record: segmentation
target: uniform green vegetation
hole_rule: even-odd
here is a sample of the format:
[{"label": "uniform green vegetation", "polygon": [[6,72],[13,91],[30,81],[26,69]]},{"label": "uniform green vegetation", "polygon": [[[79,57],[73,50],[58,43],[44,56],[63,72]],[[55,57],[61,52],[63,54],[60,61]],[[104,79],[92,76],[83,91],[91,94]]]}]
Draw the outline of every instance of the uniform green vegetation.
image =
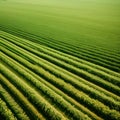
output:
[{"label": "uniform green vegetation", "polygon": [[119,12],[120,0],[44,0],[0,0],[0,120],[119,120],[120,118],[120,47],[120,33],[119,35],[120,27],[119,19],[120,20]]}]

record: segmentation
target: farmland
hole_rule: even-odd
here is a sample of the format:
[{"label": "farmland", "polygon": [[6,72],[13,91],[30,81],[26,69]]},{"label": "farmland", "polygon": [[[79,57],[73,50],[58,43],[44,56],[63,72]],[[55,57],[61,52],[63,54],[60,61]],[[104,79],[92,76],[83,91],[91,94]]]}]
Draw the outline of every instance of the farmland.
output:
[{"label": "farmland", "polygon": [[0,120],[119,120],[120,118],[120,32],[120,7],[120,0],[62,0],[20,0],[22,1],[14,0],[0,0]]}]

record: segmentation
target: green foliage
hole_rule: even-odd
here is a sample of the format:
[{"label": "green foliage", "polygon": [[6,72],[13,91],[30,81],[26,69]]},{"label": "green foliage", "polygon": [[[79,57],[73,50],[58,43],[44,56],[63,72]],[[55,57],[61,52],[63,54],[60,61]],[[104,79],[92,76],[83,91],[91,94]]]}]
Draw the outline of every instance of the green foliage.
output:
[{"label": "green foliage", "polygon": [[18,120],[16,119],[25,120],[29,119],[36,120],[43,120],[47,119],[52,120],[87,120],[91,119],[96,120],[100,120],[107,119],[116,120],[120,119],[120,51],[120,40],[119,42],[120,34],[119,35],[120,27],[119,17],[120,6],[120,0],[19,0],[1,0],[0,5],[0,74],[0,119],[11,120]]},{"label": "green foliage", "polygon": [[8,107],[5,102],[6,101],[3,101],[0,97],[0,115],[2,115],[4,119],[5,118],[7,120],[17,120],[17,119]]},{"label": "green foliage", "polygon": [[21,108],[19,104],[17,104],[17,103],[5,89],[0,85],[0,94],[2,97],[10,107],[10,108],[15,114],[19,119],[24,120],[30,120],[30,119],[26,114],[22,108]]},{"label": "green foliage", "polygon": [[[52,75],[46,72],[38,67],[35,66],[29,63],[23,59],[17,58],[18,57],[14,55],[14,58],[21,63],[23,63],[23,64],[28,66],[25,66],[31,69],[38,74],[45,78],[45,79],[50,81],[50,80],[54,81],[53,80],[57,82],[56,86],[60,86],[62,87],[58,87],[61,89],[69,95],[75,99],[82,104],[83,104],[93,111],[97,114],[101,116],[102,117],[107,118],[108,114],[113,114],[111,113],[115,111],[110,111],[108,107],[103,105],[103,104],[96,100],[89,98],[89,96],[88,96],[82,92],[77,91],[76,89],[71,86],[66,84],[67,83],[62,82],[62,80],[58,83],[57,81],[61,80],[59,79],[58,79]],[[21,67],[15,63],[10,62],[10,60],[8,61],[6,61],[10,58],[5,59],[3,54],[2,56],[2,60],[7,64],[12,67],[13,65],[13,69],[23,76],[23,77],[27,79],[39,89],[40,89],[41,93],[43,91],[44,94],[48,96],[52,99],[52,101],[56,102],[57,104],[61,104],[62,109],[66,107],[64,105],[68,104],[64,102],[63,103],[59,101],[61,99],[57,96],[55,97],[54,93],[50,92],[50,90],[46,90],[48,89],[43,87],[44,85],[41,86],[42,83],[37,82],[33,77],[28,74],[22,69],[20,71],[19,67]],[[28,57],[30,61],[31,60],[35,62],[33,63],[37,63],[38,65],[42,65],[45,70],[52,70],[53,74],[55,74],[57,70],[57,69],[54,70],[53,68],[49,66],[50,65],[43,62],[46,62],[36,56],[18,47],[13,45],[14,44],[9,43],[10,47],[13,49],[12,45],[13,47],[19,50],[19,55],[21,52],[22,56],[20,57],[24,56],[24,58]],[[100,99],[104,99],[108,100],[103,96],[102,95],[99,99],[97,92],[94,94],[95,96],[96,94],[100,101]],[[68,109],[64,110],[67,111],[71,109],[71,112],[72,110],[74,114],[72,115],[75,115],[73,108],[69,108],[69,104],[66,106],[70,109],[66,110]],[[66,79],[65,74],[63,79],[68,81],[70,79]],[[112,105],[115,104],[117,104],[113,101],[111,101]],[[119,118],[117,111],[115,116],[118,116]],[[89,89],[89,91],[93,92],[95,91],[90,91],[93,89]],[[8,55],[10,54],[9,50],[8,52],[7,50]],[[8,45],[7,42],[8,44],[7,40],[5,44]],[[77,118],[78,114],[77,116],[76,114],[76,120]],[[38,61],[37,59],[39,59],[39,63]],[[84,87],[84,84],[83,86],[80,87]],[[18,53],[17,50],[16,53]],[[11,58],[13,56],[12,54]],[[117,109],[116,106],[115,109]],[[53,98],[51,97],[54,96]],[[69,112],[71,113],[70,110]],[[114,120],[114,115],[113,118]],[[57,99],[58,101],[56,101]],[[87,89],[87,86],[86,87]]]}]

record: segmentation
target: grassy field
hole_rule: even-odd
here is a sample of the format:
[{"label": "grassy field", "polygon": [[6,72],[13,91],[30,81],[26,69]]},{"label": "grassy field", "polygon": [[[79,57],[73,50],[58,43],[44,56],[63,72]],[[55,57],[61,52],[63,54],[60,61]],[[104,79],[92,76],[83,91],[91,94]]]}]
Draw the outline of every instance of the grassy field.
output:
[{"label": "grassy field", "polygon": [[120,0],[20,0],[22,1],[14,0],[0,0],[0,120],[74,120],[120,120],[120,44],[120,4]]}]

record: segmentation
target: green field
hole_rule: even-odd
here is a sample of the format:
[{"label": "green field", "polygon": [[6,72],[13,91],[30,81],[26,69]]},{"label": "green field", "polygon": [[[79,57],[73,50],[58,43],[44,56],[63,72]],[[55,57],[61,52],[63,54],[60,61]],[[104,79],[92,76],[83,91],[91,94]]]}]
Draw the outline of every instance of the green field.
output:
[{"label": "green field", "polygon": [[0,0],[0,120],[120,120],[120,0],[19,0]]}]

